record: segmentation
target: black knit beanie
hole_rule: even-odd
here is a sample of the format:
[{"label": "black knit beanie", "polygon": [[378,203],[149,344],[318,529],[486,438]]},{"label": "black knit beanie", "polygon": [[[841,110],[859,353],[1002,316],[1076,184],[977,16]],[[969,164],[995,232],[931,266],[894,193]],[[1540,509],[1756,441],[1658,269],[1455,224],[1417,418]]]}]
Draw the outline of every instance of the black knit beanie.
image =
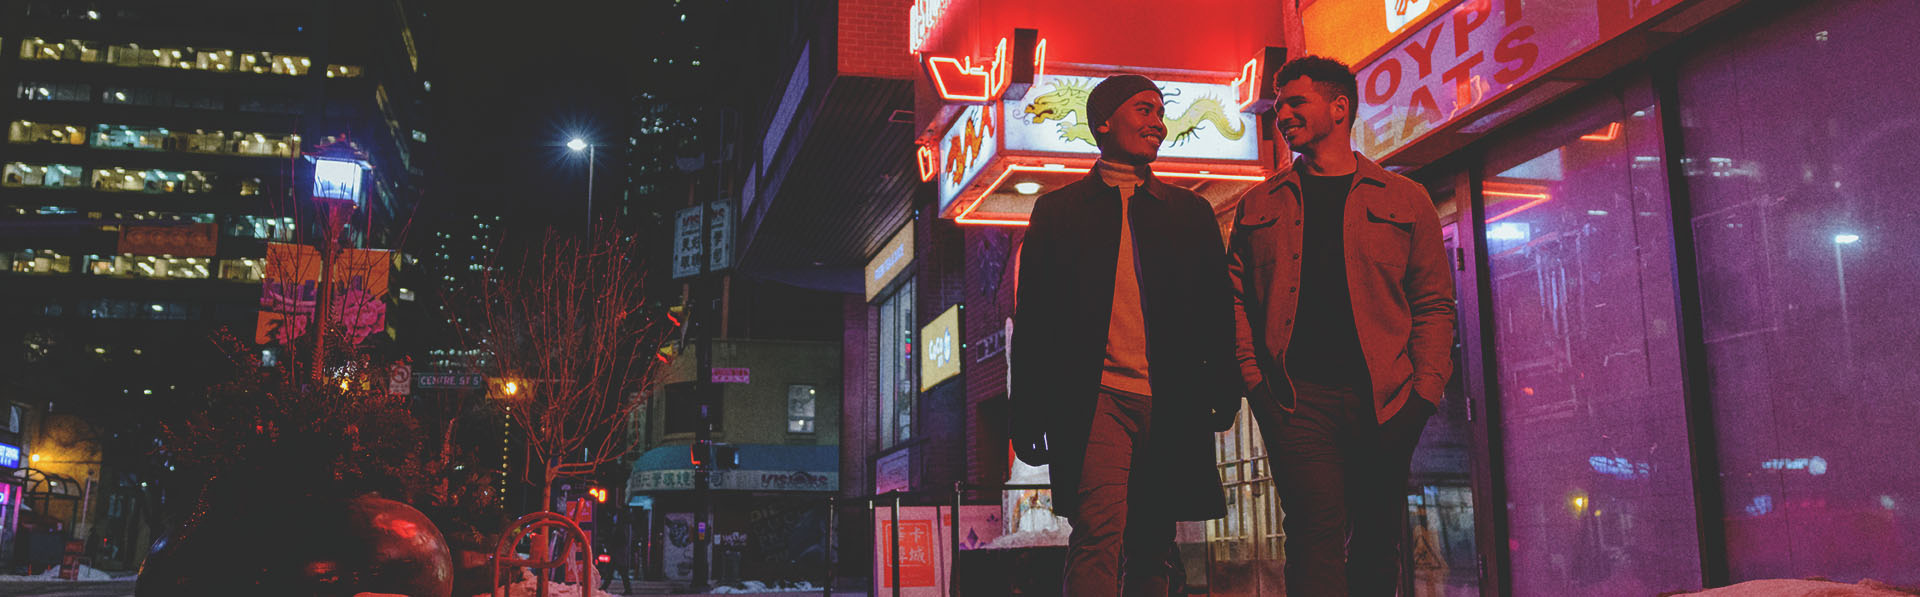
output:
[{"label": "black knit beanie", "polygon": [[1088,128],[1097,140],[1103,134],[1098,130],[1122,104],[1135,95],[1144,91],[1153,91],[1159,94],[1159,88],[1153,81],[1143,76],[1130,74],[1122,74],[1108,77],[1095,86],[1088,96],[1087,104]]}]

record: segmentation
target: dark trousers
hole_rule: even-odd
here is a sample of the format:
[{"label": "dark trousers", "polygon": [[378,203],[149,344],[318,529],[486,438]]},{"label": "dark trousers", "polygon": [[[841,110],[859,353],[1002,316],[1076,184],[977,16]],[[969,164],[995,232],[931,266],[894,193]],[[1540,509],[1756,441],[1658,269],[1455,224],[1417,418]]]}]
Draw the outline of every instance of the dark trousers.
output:
[{"label": "dark trousers", "polygon": [[1141,490],[1130,476],[1135,467],[1134,445],[1146,438],[1150,428],[1151,397],[1101,389],[1090,431],[1080,484],[1078,513],[1069,520],[1072,526],[1063,576],[1063,594],[1069,597],[1168,596],[1169,578],[1177,559],[1174,521],[1153,512],[1128,509],[1130,499]]},{"label": "dark trousers", "polygon": [[1425,418],[1411,407],[1402,411],[1423,418],[1414,425],[1377,424],[1368,389],[1294,382],[1297,399],[1295,413],[1270,415],[1278,421],[1260,420],[1284,514],[1286,592],[1292,597],[1392,597],[1400,576],[1402,531],[1406,506],[1405,494],[1412,454]]}]

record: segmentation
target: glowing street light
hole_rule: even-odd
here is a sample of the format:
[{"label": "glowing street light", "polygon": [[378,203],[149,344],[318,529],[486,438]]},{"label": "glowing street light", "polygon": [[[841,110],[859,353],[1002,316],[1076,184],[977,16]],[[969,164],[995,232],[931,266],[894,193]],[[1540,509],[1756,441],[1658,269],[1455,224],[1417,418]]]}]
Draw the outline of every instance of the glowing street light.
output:
[{"label": "glowing street light", "polygon": [[580,137],[573,137],[566,143],[566,147],[576,153],[587,151],[588,167],[588,173],[586,203],[586,210],[588,231],[591,235],[592,221],[592,209],[595,150],[597,146],[588,142]]},{"label": "glowing street light", "polygon": [[1853,244],[1859,241],[1861,237],[1856,234],[1837,234],[1834,238],[1834,242],[1837,244]]}]

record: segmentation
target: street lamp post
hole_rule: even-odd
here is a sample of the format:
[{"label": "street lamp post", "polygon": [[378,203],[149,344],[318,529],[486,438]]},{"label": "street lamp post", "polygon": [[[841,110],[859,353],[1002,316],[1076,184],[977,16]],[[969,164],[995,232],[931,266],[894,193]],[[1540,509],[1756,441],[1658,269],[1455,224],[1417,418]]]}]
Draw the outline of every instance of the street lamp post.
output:
[{"label": "street lamp post", "polygon": [[595,160],[595,151],[597,145],[592,144],[579,137],[574,137],[567,143],[567,147],[572,151],[577,153],[583,150],[587,151],[588,167],[587,192],[586,199],[586,210],[588,231],[591,235],[592,221],[592,211],[593,187]]},{"label": "street lamp post", "polygon": [[1846,371],[1851,372],[1853,368],[1853,343],[1851,337],[1849,305],[1847,284],[1845,276],[1843,246],[1857,243],[1860,239],[1860,235],[1849,233],[1844,233],[1833,236],[1833,246],[1839,292],[1840,310],[1842,317],[1842,325],[1843,347],[1842,358],[1847,361]]},{"label": "street lamp post", "polygon": [[361,183],[365,172],[369,167],[364,155],[354,149],[343,134],[339,140],[327,143],[306,156],[314,166],[314,184],[309,197],[323,209],[326,217],[320,250],[322,262],[320,284],[312,323],[315,335],[312,368],[312,381],[317,386],[325,381],[324,363],[326,327],[333,297],[332,270],[340,250],[339,239],[350,213],[362,200]]}]

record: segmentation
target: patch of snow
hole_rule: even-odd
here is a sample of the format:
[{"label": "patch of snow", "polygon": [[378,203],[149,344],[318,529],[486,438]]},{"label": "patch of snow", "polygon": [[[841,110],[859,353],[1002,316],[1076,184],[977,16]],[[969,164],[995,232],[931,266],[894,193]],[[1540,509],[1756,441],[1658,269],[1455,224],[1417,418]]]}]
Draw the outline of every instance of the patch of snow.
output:
[{"label": "patch of snow", "polygon": [[1771,579],[1751,581],[1695,593],[1688,593],[1683,597],[1910,597],[1912,593],[1892,589],[1885,584],[1870,580],[1863,581],[1859,584],[1846,584],[1826,581],[1804,580]]},{"label": "patch of snow", "polygon": [[739,594],[785,592],[816,592],[821,589],[804,580],[796,584],[781,583],[776,586],[770,586],[766,583],[759,581],[746,581],[738,583],[716,587],[710,593],[723,594]]},{"label": "patch of snow", "polygon": [[[55,566],[42,573],[35,575],[22,576],[18,575],[0,575],[0,582],[22,582],[31,581],[36,582],[54,580],[64,580],[60,575],[61,567]],[[109,581],[114,579],[108,574],[85,565],[80,565],[77,581]]]},{"label": "patch of snow", "polygon": [[[547,597],[620,597],[619,595],[595,589],[588,591],[585,596],[580,585],[561,582],[549,581],[547,585]],[[521,580],[507,588],[506,595],[509,597],[532,597],[538,595],[537,579],[524,568],[520,568]],[[473,597],[492,597],[491,594],[483,593]],[[598,579],[596,574],[596,584]]]},{"label": "patch of snow", "polygon": [[1067,544],[1071,529],[1065,525],[1041,531],[1024,531],[1000,536],[980,549],[1008,549],[1034,547],[1063,546]]}]

